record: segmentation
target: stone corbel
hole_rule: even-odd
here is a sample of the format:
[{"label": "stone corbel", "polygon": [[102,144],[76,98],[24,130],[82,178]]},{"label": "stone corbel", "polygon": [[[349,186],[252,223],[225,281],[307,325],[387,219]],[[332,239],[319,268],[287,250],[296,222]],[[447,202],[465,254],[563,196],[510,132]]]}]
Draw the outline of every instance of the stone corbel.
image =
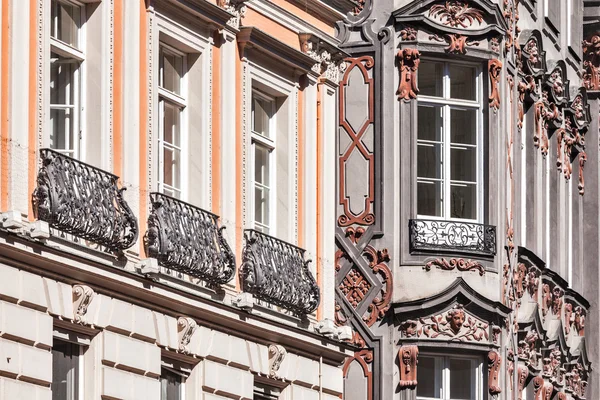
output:
[{"label": "stone corbel", "polygon": [[489,105],[494,111],[496,113],[500,107],[500,95],[499,86],[500,76],[502,69],[502,62],[497,59],[493,59],[488,61],[488,68],[490,83],[490,88]]},{"label": "stone corbel", "polygon": [[491,396],[496,396],[502,392],[499,382],[499,372],[500,372],[502,357],[495,351],[490,351],[488,354],[488,390]]},{"label": "stone corbel", "polygon": [[241,20],[245,15],[246,9],[246,0],[217,0],[217,5],[230,13],[234,15],[227,23],[227,25],[233,27],[231,28],[239,29]]},{"label": "stone corbel", "polygon": [[280,345],[271,344],[268,349],[269,371],[269,377],[274,378],[278,378],[278,372],[283,361],[287,353],[286,349]]},{"label": "stone corbel", "polygon": [[337,84],[339,83],[341,74],[345,71],[346,64],[343,60],[347,55],[339,50],[336,46],[326,42],[315,35],[311,33],[299,33],[300,48],[302,52],[311,57],[316,62],[311,69],[317,75]]},{"label": "stone corbel", "polygon": [[596,91],[600,90],[600,34],[595,34],[583,41],[583,65],[584,69],[583,74],[583,83],[587,90],[591,90]]},{"label": "stone corbel", "polygon": [[417,381],[418,347],[415,345],[405,345],[400,348],[399,353],[400,377],[399,385],[401,389],[409,388],[413,388],[417,386]]},{"label": "stone corbel", "polygon": [[86,324],[85,318],[88,308],[95,294],[95,292],[89,286],[85,285],[78,284],[73,286],[73,299],[74,319],[76,323],[82,324]]},{"label": "stone corbel", "polygon": [[399,74],[399,85],[396,93],[399,100],[403,100],[408,101],[416,98],[419,91],[417,84],[417,73],[420,61],[420,53],[417,49],[409,48],[404,48],[406,49],[399,50],[397,54]]},{"label": "stone corbel", "polygon": [[189,351],[188,346],[191,340],[192,336],[197,328],[197,324],[195,320],[189,317],[179,317],[177,322],[179,351],[183,353],[188,353]]}]

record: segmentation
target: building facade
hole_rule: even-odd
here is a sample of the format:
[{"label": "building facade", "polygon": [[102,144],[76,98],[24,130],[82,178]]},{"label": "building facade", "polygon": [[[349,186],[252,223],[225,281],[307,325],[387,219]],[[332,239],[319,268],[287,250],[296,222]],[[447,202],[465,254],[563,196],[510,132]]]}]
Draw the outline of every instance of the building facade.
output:
[{"label": "building facade", "polygon": [[0,399],[145,399],[167,400],[216,399],[338,399],[343,394],[343,362],[353,354],[351,327],[335,327],[335,169],[337,88],[342,60],[347,57],[335,35],[335,24],[356,6],[352,1],[178,0],[0,0],[0,212]]},{"label": "building facade", "polygon": [[337,222],[336,233],[336,324],[353,327],[353,344],[359,347],[344,366],[345,400],[420,399],[600,399],[598,285],[599,114],[600,110],[600,5],[594,0],[475,0],[363,1],[351,15],[337,24],[341,49],[350,54],[339,85]]}]

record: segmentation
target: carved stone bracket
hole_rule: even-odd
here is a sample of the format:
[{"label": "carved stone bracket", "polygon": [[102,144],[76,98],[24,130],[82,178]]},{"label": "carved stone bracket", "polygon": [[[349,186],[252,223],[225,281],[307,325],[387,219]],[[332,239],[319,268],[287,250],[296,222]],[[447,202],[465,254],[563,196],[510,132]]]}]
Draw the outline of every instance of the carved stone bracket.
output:
[{"label": "carved stone bracket", "polygon": [[489,105],[496,113],[500,106],[500,95],[499,86],[500,76],[502,69],[502,62],[496,59],[488,60],[488,70],[490,82],[490,88]]},{"label": "carved stone bracket", "polygon": [[600,35],[595,34],[583,42],[583,65],[584,69],[583,74],[583,84],[587,89],[596,91],[600,90]]},{"label": "carved stone bracket", "polygon": [[197,328],[197,324],[195,320],[189,317],[179,317],[177,322],[178,338],[179,351],[183,353],[188,353],[189,351],[188,346],[191,340],[192,336]]},{"label": "carved stone bracket", "polygon": [[467,260],[460,258],[453,258],[448,261],[444,258],[440,258],[427,262],[424,267],[425,271],[430,271],[432,266],[435,266],[443,270],[452,270],[456,269],[459,271],[478,271],[481,277],[485,274],[485,269],[482,264],[476,261],[471,260]]},{"label": "carved stone bracket", "polygon": [[418,355],[419,351],[417,345],[405,345],[400,348],[399,353],[400,377],[399,385],[401,389],[412,388],[417,387],[417,373]]},{"label": "carved stone bracket", "polygon": [[269,371],[269,377],[274,378],[278,378],[278,372],[283,361],[287,353],[286,349],[282,345],[271,344],[268,349]]},{"label": "carved stone bracket", "polygon": [[78,284],[73,286],[72,292],[73,296],[73,303],[74,319],[76,323],[83,324],[85,323],[85,317],[88,308],[94,297],[95,293],[89,286],[85,285]]},{"label": "carved stone bracket", "polygon": [[311,69],[315,73],[337,84],[340,80],[341,74],[345,71],[347,64],[344,60],[346,54],[340,52],[338,48],[322,40],[311,33],[299,33],[300,47],[301,51],[314,59],[315,63]]},{"label": "carved stone bracket", "polygon": [[490,351],[488,354],[488,390],[491,396],[499,395],[502,391],[500,387],[499,378],[499,372],[500,372],[502,357],[495,351]]},{"label": "carved stone bracket", "polygon": [[396,93],[399,100],[403,100],[407,101],[416,98],[419,91],[417,84],[417,73],[420,61],[420,52],[417,50],[408,48],[398,51],[397,56],[400,79],[399,85]]},{"label": "carved stone bracket", "polygon": [[217,5],[223,8],[234,16],[226,24],[236,29],[239,29],[241,20],[245,15],[247,7],[246,6],[246,0],[217,0]]}]

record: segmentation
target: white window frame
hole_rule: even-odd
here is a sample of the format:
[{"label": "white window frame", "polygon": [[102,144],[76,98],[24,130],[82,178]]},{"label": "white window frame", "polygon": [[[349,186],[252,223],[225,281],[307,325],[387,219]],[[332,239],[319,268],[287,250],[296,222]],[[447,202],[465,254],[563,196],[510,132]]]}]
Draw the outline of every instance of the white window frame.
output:
[{"label": "white window frame", "polygon": [[[252,228],[262,231],[266,228],[268,235],[276,236],[276,226],[274,217],[276,204],[276,160],[276,98],[270,96],[262,91],[252,88],[252,103],[254,103],[254,98],[256,97],[271,104],[271,109],[269,123],[269,138],[266,137],[254,131],[254,113],[251,106],[251,146],[250,169],[252,185],[251,206],[250,205]],[[255,181],[255,149],[257,144],[270,152],[267,161],[269,164],[269,185],[265,186]],[[268,189],[268,209],[269,207],[268,225],[257,223],[255,213],[255,189],[257,185],[261,186]]]},{"label": "white window frame", "polygon": [[471,369],[475,371],[475,381],[470,391],[475,392],[475,397],[471,400],[482,400],[486,399],[485,382],[485,372],[484,368],[483,357],[463,355],[450,355],[442,353],[424,353],[419,356],[422,357],[435,358],[435,386],[438,387],[441,382],[442,392],[439,398],[419,396],[417,391],[416,396],[416,400],[453,400],[449,397],[450,393],[450,388],[451,372],[449,367],[451,359],[471,360]]},{"label": "white window frame", "polygon": [[[84,354],[85,354],[84,347],[90,344],[89,339],[83,338],[79,335],[75,333],[67,332],[61,329],[57,330],[55,329],[53,337],[53,342],[57,340],[75,345],[78,347],[79,351],[77,363],[77,375],[76,379],[77,383],[77,392],[73,400],[84,400],[85,371]],[[55,363],[53,359],[51,363]]]},{"label": "white window frame", "polygon": [[[85,71],[84,67],[85,59],[85,40],[86,15],[85,4],[75,0],[55,0],[56,2],[74,6],[80,8],[80,25],[77,31],[77,48],[59,40],[53,36],[57,28],[55,19],[50,21],[50,48],[48,52],[48,75],[47,82],[49,82],[51,75],[51,53],[56,53],[64,57],[73,59],[78,65],[75,71],[73,80],[74,94],[73,105],[51,104],[48,100],[48,113],[46,121],[48,128],[46,131],[50,133],[51,127],[50,117],[52,109],[73,109],[74,138],[78,142],[71,145],[67,136],[66,140],[67,148],[72,147],[72,150],[56,149],[55,150],[80,160],[84,161],[84,153],[80,150],[85,148],[84,135],[84,125],[85,117],[84,113],[85,85]],[[53,1],[49,1],[50,8],[54,7]],[[48,142],[50,137],[45,137]],[[53,14],[50,9],[50,16]]]},{"label": "white window frame", "polygon": [[160,388],[161,392],[160,395],[162,400],[162,369],[166,370],[179,376],[180,378],[180,387],[179,394],[180,400],[185,400],[186,396],[186,381],[189,377],[191,370],[186,367],[184,367],[177,362],[171,362],[170,359],[163,359],[161,362],[161,375],[160,382],[161,386]]},{"label": "white window frame", "polygon": [[[424,58],[421,62],[439,63],[443,65],[442,97],[438,97],[423,95],[418,95],[417,99],[418,105],[441,106],[443,111],[442,126],[443,130],[442,175],[441,179],[425,178],[419,178],[415,170],[415,174],[417,183],[436,182],[442,182],[443,187],[442,194],[442,216],[422,215],[418,213],[416,218],[436,220],[456,221],[474,223],[484,223],[485,186],[483,169],[485,148],[483,114],[483,75],[481,65],[467,62]],[[476,165],[477,171],[475,182],[457,181],[450,179],[451,173],[451,163],[444,160],[450,160],[452,143],[451,144],[450,119],[451,109],[465,109],[477,111],[477,121],[476,126],[477,132],[475,145],[453,145],[454,149],[461,146],[475,148],[477,155]],[[475,184],[476,188],[477,203],[476,210],[477,215],[475,219],[457,218],[451,218],[451,184],[458,185],[462,183]],[[450,98],[451,84],[449,70],[451,65],[464,65],[475,69],[476,73],[476,100],[467,100]],[[428,141],[419,139],[416,135],[417,150],[419,143]]]},{"label": "white window frame", "polygon": [[[188,94],[187,75],[187,54],[163,42],[159,42],[158,97],[158,176],[157,184],[159,192],[164,193],[165,188],[173,193],[178,192],[179,194],[178,198],[183,201],[187,200],[187,137],[188,132],[187,117]],[[164,138],[164,116],[165,102],[180,109],[179,121],[180,125],[179,129],[180,141],[179,147],[169,143],[167,147],[174,149],[179,151],[180,159],[179,173],[180,187],[176,188],[169,186],[164,183],[164,150],[165,145]],[[163,65],[162,54],[166,52],[182,58],[182,66],[180,84],[180,93],[178,94],[171,92],[163,87]]]}]

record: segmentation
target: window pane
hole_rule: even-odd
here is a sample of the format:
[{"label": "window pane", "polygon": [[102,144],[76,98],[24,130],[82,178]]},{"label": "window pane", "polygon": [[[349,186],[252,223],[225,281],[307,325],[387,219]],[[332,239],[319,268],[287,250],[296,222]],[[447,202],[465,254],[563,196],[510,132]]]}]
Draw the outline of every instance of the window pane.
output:
[{"label": "window pane", "polygon": [[418,364],[417,395],[418,397],[441,398],[441,382],[439,378],[436,386],[436,367],[435,358],[431,357],[419,357]]},{"label": "window pane", "polygon": [[80,7],[70,4],[61,2],[57,0],[53,0],[51,9],[52,9],[51,14],[53,26],[51,30],[53,37],[65,43],[74,47],[78,47],[78,31],[81,21],[81,11]]},{"label": "window pane", "polygon": [[470,144],[477,144],[477,118],[478,110],[471,110],[451,109],[451,140],[453,143]]},{"label": "window pane", "polygon": [[269,226],[269,189],[255,186],[254,210],[255,214],[254,218],[256,222],[264,226]]},{"label": "window pane", "polygon": [[181,384],[182,378],[177,374],[173,372],[163,368],[161,375],[161,400],[181,400]]},{"label": "window pane", "polygon": [[177,94],[182,94],[180,93],[181,87],[181,80],[183,68],[183,57],[176,55],[171,53],[163,52],[163,82],[162,87],[167,90]]},{"label": "window pane", "polygon": [[418,190],[417,199],[418,207],[417,211],[419,215],[428,216],[442,216],[442,182],[428,182],[420,181],[417,186]]},{"label": "window pane", "polygon": [[474,397],[471,396],[471,390],[474,385],[474,374],[475,370],[471,368],[471,360],[459,359],[450,359],[450,363],[449,367],[450,371],[450,398],[454,400],[470,400]]},{"label": "window pane", "polygon": [[65,150],[71,153],[74,149],[74,143],[75,141],[73,129],[73,110],[69,109],[51,108],[50,113],[50,124],[51,128],[50,133],[50,148],[57,150]]},{"label": "window pane", "polygon": [[269,157],[270,153],[268,149],[259,145],[255,143],[253,147],[254,147],[254,180],[264,186],[269,186]]},{"label": "window pane", "polygon": [[450,64],[449,70],[450,76],[451,90],[450,97],[452,98],[468,100],[476,100],[476,72],[475,68],[460,65]]},{"label": "window pane", "polygon": [[467,181],[472,182],[476,182],[477,178],[477,149],[473,147],[467,147],[461,148],[451,147],[451,180]]},{"label": "window pane", "polygon": [[255,97],[253,98],[252,109],[253,120],[252,123],[252,130],[256,133],[260,134],[266,137],[270,137],[270,126],[269,121],[271,117],[272,111],[272,102],[264,100],[260,98]]},{"label": "window pane", "polygon": [[442,97],[443,95],[443,64],[431,62],[421,62],[418,73],[418,80],[419,94],[431,96]]},{"label": "window pane", "polygon": [[164,160],[164,167],[163,171],[164,175],[164,184],[168,185],[174,188],[180,188],[180,151],[165,146],[163,150]]},{"label": "window pane", "polygon": [[180,118],[181,110],[176,106],[166,102],[164,102],[164,127],[163,138],[164,142],[171,144],[177,147],[181,146],[180,145]]},{"label": "window pane", "polygon": [[54,340],[52,351],[52,383],[51,387],[53,400],[75,400],[78,389],[78,382],[79,346],[71,343],[58,340]]},{"label": "window pane", "polygon": [[441,141],[442,139],[443,132],[442,130],[443,126],[442,107],[436,106],[431,106],[419,105],[418,110],[418,140]]},{"label": "window pane", "polygon": [[451,218],[473,219],[477,219],[477,190],[476,185],[464,184],[451,184]]},{"label": "window pane", "polygon": [[74,104],[76,90],[75,85],[75,76],[78,66],[78,61],[60,56],[55,53],[51,53],[50,90],[50,104]]},{"label": "window pane", "polygon": [[418,155],[417,176],[420,178],[427,178],[442,179],[442,151],[443,147],[441,144],[419,143],[418,146]]}]

